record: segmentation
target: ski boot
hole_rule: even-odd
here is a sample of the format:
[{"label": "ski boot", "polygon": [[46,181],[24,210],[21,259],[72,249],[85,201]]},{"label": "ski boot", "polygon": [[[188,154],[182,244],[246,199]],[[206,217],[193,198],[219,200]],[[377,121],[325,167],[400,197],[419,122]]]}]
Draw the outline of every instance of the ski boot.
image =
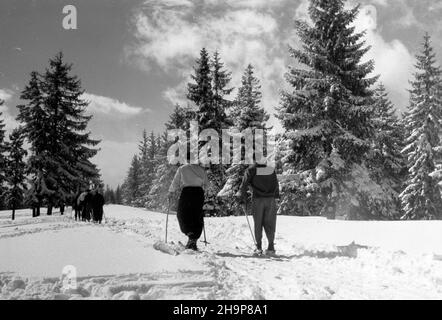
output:
[{"label": "ski boot", "polygon": [[191,239],[189,238],[188,242],[185,247],[186,249],[190,249],[196,251],[198,250],[197,245],[197,240],[193,239]]},{"label": "ski boot", "polygon": [[265,251],[265,255],[268,256],[272,257],[276,255],[276,250],[275,252],[274,246],[269,246],[267,250]]},{"label": "ski boot", "polygon": [[263,250],[260,248],[256,248],[253,253],[253,256],[257,257],[261,257],[263,254]]}]

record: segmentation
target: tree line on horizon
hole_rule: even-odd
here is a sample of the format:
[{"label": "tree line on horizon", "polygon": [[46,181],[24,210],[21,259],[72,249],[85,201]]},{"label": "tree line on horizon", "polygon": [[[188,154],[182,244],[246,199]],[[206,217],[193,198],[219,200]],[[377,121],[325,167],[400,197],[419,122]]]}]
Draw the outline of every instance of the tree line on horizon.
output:
[{"label": "tree line on horizon", "polygon": [[[276,115],[285,131],[277,136],[277,158],[276,169],[280,175],[281,197],[279,213],[294,215],[320,215],[333,218],[339,216],[350,219],[442,219],[442,203],[440,186],[442,181],[442,146],[440,142],[442,114],[442,79],[429,34],[425,35],[420,52],[416,57],[415,72],[410,82],[410,102],[405,113],[399,116],[378,76],[373,76],[375,61],[363,61],[363,57],[371,48],[364,43],[365,32],[357,33],[352,25],[359,11],[359,6],[345,10],[345,1],[310,0],[309,13],[312,24],[299,20],[295,22],[295,30],[300,43],[288,49],[296,66],[289,66],[284,76],[291,89],[282,91]],[[229,99],[234,89],[230,85],[232,75],[225,67],[218,52],[211,55],[203,48],[193,67],[194,71],[187,86],[188,106],[176,105],[164,128],[189,130],[189,121],[198,121],[200,131],[207,128],[215,129],[221,136],[221,129],[234,126],[241,130],[247,128],[268,130],[266,123],[269,118],[261,103],[261,88],[252,65],[246,67],[235,98]],[[134,156],[125,180],[121,187],[123,204],[157,210],[167,210],[167,190],[177,168],[166,161],[167,150],[173,142],[167,141],[167,134],[148,134],[144,131],[138,154]],[[208,172],[211,183],[205,205],[206,213],[219,216],[239,214],[238,205],[234,198],[246,165],[209,165]]]}]

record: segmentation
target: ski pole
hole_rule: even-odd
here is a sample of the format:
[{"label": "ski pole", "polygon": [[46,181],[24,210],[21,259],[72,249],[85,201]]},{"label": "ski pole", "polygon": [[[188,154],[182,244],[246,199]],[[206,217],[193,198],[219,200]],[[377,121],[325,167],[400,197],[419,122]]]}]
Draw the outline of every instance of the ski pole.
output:
[{"label": "ski pole", "polygon": [[247,203],[245,203],[245,207],[243,207],[241,206],[244,212],[249,228],[253,241],[255,246],[257,246],[257,245],[252,229],[248,218],[247,211]]},{"label": "ski pole", "polygon": [[166,223],[165,238],[165,243],[167,243],[167,239],[168,223],[168,219],[170,208],[170,199],[168,199],[167,215],[166,216]]},{"label": "ski pole", "polygon": [[203,224],[203,228],[204,238],[204,242],[207,247],[207,245],[208,243],[206,237],[205,224]]}]

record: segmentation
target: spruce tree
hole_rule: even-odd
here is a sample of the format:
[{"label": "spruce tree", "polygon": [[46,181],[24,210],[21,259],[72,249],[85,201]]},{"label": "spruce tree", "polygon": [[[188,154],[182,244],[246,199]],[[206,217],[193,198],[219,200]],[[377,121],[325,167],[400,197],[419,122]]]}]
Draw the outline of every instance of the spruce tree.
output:
[{"label": "spruce tree", "polygon": [[[5,140],[5,125],[3,121],[2,114],[2,112],[0,112],[0,210],[5,208],[4,199],[4,192],[6,191],[4,186],[6,179],[6,174],[5,170],[7,166],[5,165],[7,164],[6,153],[8,146],[6,141]],[[0,108],[4,103],[4,101],[0,100]]]},{"label": "spruce tree", "polygon": [[6,179],[8,188],[6,192],[5,201],[8,208],[12,210],[12,220],[15,220],[15,210],[22,207],[24,200],[24,192],[26,189],[26,167],[25,158],[27,154],[27,151],[23,149],[24,138],[22,133],[19,129],[15,129],[10,136],[10,143],[8,149],[8,155],[6,173]]},{"label": "spruce tree", "polygon": [[81,83],[77,76],[71,76],[72,65],[68,64],[63,61],[63,55],[60,51],[54,58],[49,61],[50,66],[43,76],[43,91],[45,94],[45,108],[49,115],[50,131],[51,138],[50,151],[54,158],[58,158],[61,170],[59,178],[60,183],[58,187],[62,194],[62,198],[68,197],[79,186],[87,182],[91,182],[98,186],[100,184],[100,176],[96,165],[89,160],[98,153],[98,149],[92,148],[99,144],[99,141],[90,138],[90,133],[86,131],[88,123],[92,117],[84,114],[89,103],[81,98],[84,92],[81,87]]},{"label": "spruce tree", "polygon": [[411,81],[410,104],[404,122],[409,135],[406,140],[406,147],[402,150],[408,161],[409,172],[405,188],[400,196],[404,212],[403,219],[440,219],[442,215],[442,203],[440,191],[438,184],[442,182],[442,177],[440,170],[442,156],[440,142],[442,111],[441,107],[442,103],[440,91],[441,87],[441,69],[436,64],[435,54],[431,45],[430,36],[426,33],[421,53],[416,56],[416,70],[413,81]]},{"label": "spruce tree", "polygon": [[254,68],[250,63],[245,70],[242,77],[241,86],[238,90],[237,96],[233,104],[232,117],[234,120],[235,127],[243,130],[247,128],[265,129],[265,124],[268,120],[269,116],[265,111],[261,105],[262,94],[261,91],[261,87],[259,79],[254,76]]},{"label": "spruce tree", "polygon": [[139,143],[138,147],[140,154],[140,158],[143,159],[148,157],[148,140],[149,138],[147,134],[147,132],[144,128],[142,135],[142,139]]},{"label": "spruce tree", "polygon": [[31,155],[29,161],[32,185],[30,189],[31,202],[36,202],[39,208],[43,199],[48,206],[48,214],[51,214],[53,205],[66,201],[81,187],[85,187],[92,183],[100,185],[99,171],[90,160],[99,150],[94,148],[100,142],[90,138],[90,133],[86,131],[91,117],[84,114],[89,103],[81,99],[84,91],[81,87],[81,81],[75,76],[71,76],[72,65],[63,62],[63,56],[61,52],[49,61],[49,67],[42,76],[36,72],[31,73],[31,80],[22,93],[21,99],[27,101],[26,105],[19,106],[18,120],[22,123],[24,133],[31,146]]},{"label": "spruce tree", "polygon": [[113,188],[111,188],[109,194],[109,204],[116,204],[116,201],[115,192]]},{"label": "spruce tree", "polygon": [[[224,65],[216,51],[212,60],[204,47],[200,53],[200,58],[196,60],[195,73],[191,77],[195,83],[188,83],[188,99],[194,103],[196,107],[196,118],[198,121],[200,133],[203,129],[213,129],[222,137],[222,129],[229,127],[232,123],[226,113],[231,104],[227,97],[233,89],[229,87],[231,77],[231,73],[224,69]],[[221,200],[217,195],[225,183],[225,167],[221,164],[211,164],[208,169],[208,175],[210,183],[206,195],[206,208],[210,208],[215,215],[225,211],[226,209]],[[207,142],[201,140],[198,145],[201,147]],[[222,145],[220,140],[219,151]]]},{"label": "spruce tree", "polygon": [[[233,103],[232,114],[234,125],[240,132],[247,129],[251,129],[254,134],[254,129],[266,129],[266,123],[270,117],[261,105],[261,97],[262,99],[261,87],[259,79],[255,77],[253,65],[249,64],[245,70],[242,79],[241,86],[238,90],[237,96]],[[236,164],[230,166],[226,172],[226,182],[223,188],[217,196],[223,197],[229,204],[230,210],[238,214],[240,212],[238,204],[234,197],[239,189],[244,173],[248,166],[245,164]],[[244,150],[242,150],[242,156],[244,156]]]},{"label": "spruce tree", "polygon": [[210,65],[210,58],[207,51],[204,47],[200,52],[200,58],[196,60],[196,64],[194,68],[194,74],[191,75],[192,80],[196,83],[188,83],[187,87],[188,91],[187,98],[194,103],[197,108],[197,120],[199,124],[199,130],[201,131],[207,128],[217,128],[217,120],[216,118],[217,112],[214,108],[212,86],[212,75]]},{"label": "spruce tree", "polygon": [[[148,209],[164,211],[167,210],[168,205],[168,190],[178,167],[178,165],[173,165],[168,162],[167,155],[167,151],[174,142],[175,141],[168,141],[167,134],[167,130],[171,130],[178,129],[187,130],[189,129],[190,113],[188,108],[183,108],[178,105],[177,104],[169,117],[169,121],[165,124],[166,130],[163,134],[161,140],[160,147],[157,152],[155,173],[149,195],[149,198],[146,205]],[[171,203],[173,209],[175,209],[174,203]]]},{"label": "spruce tree", "polygon": [[227,110],[232,106],[232,102],[226,98],[230,95],[234,88],[229,86],[231,79],[231,72],[227,71],[224,67],[224,63],[222,62],[218,51],[215,51],[211,62],[212,70],[212,100],[213,108],[215,116],[216,124],[211,128],[216,130],[217,132],[221,132],[222,129],[230,126],[233,124],[231,120],[227,115]]},{"label": "spruce tree", "polygon": [[141,198],[136,200],[138,206],[143,206],[142,201],[143,203],[143,197],[148,194],[150,187],[151,174],[152,172],[151,165],[149,157],[149,137],[146,130],[144,128],[142,136],[142,139],[139,144],[139,155],[141,171],[140,194]]},{"label": "spruce tree", "polygon": [[143,134],[143,141],[142,146],[144,147],[140,149],[140,155],[141,161],[140,165],[142,169],[141,176],[140,195],[140,199],[137,199],[138,205],[144,207],[146,206],[149,199],[149,194],[154,179],[158,161],[157,157],[158,149],[157,142],[157,138],[152,130],[149,136]]},{"label": "spruce tree", "polygon": [[374,217],[380,217],[395,218],[400,215],[400,205],[399,194],[402,188],[405,176],[406,164],[405,158],[400,151],[404,148],[405,131],[395,112],[394,106],[390,100],[384,86],[381,84],[375,89],[374,100],[375,100],[373,121],[374,127],[374,134],[371,148],[368,159],[368,166],[371,172],[372,177],[383,189],[385,197],[382,201],[378,201],[369,205],[373,209],[371,213]]},{"label": "spruce tree", "polygon": [[121,187],[122,186],[118,185],[115,191],[115,204],[119,204],[119,205],[123,204],[123,199]]},{"label": "spruce tree", "polygon": [[20,98],[25,101],[29,102],[25,105],[18,105],[19,113],[16,119],[22,123],[21,129],[30,145],[30,155],[28,161],[28,172],[30,180],[30,187],[26,195],[26,203],[33,208],[33,216],[40,216],[40,208],[43,204],[44,197],[49,195],[44,188],[44,178],[45,172],[49,166],[46,156],[49,148],[48,142],[49,136],[49,126],[48,115],[44,106],[44,95],[41,89],[42,85],[40,73],[33,71],[30,76],[30,80],[22,92]]},{"label": "spruce tree", "polygon": [[123,200],[124,204],[135,206],[139,206],[138,200],[140,199],[141,195],[140,189],[141,185],[141,181],[142,175],[140,161],[138,155],[134,155],[131,163],[131,167],[129,169],[127,177],[123,185],[123,195],[124,199]]},{"label": "spruce tree", "polygon": [[106,187],[103,195],[105,203],[107,204],[110,203],[110,189],[109,185],[106,185]]},{"label": "spruce tree", "polygon": [[304,181],[309,187],[302,190],[296,185],[289,183],[283,187],[282,210],[286,212],[292,211],[296,201],[303,197],[307,203],[315,199],[312,193],[320,194],[326,202],[326,210],[340,212],[350,218],[355,207],[358,212],[364,211],[359,208],[361,195],[368,194],[372,197],[383,197],[382,192],[370,178],[364,163],[373,132],[371,116],[373,109],[373,92],[370,88],[378,79],[369,77],[374,65],[373,61],[361,62],[361,59],[369,49],[363,40],[364,33],[355,33],[352,25],[359,11],[359,6],[348,10],[344,9],[344,0],[310,0],[309,11],[312,25],[302,21],[295,21],[295,28],[301,42],[300,49],[290,48],[290,54],[299,63],[301,67],[290,67],[285,78],[292,87],[292,91],[283,91],[277,115],[286,131],[284,136],[287,147],[284,152],[283,165],[286,173],[295,174],[303,172],[308,181]]}]

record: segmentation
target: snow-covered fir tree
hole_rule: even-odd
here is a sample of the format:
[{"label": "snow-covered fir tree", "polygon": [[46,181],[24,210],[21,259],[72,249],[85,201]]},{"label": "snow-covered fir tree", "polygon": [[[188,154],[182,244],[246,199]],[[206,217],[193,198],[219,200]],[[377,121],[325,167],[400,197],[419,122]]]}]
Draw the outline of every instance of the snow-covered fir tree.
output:
[{"label": "snow-covered fir tree", "polygon": [[[7,143],[5,139],[5,125],[2,116],[3,116],[1,111],[0,114],[0,210],[4,209],[5,205],[4,204],[4,193],[6,190],[4,186],[5,182],[5,178],[6,172],[5,173],[6,165],[6,159]],[[4,103],[4,101],[0,100],[0,108]]]},{"label": "snow-covered fir tree", "polygon": [[372,180],[364,163],[373,133],[371,117],[373,110],[373,93],[371,86],[377,81],[377,77],[369,78],[374,66],[373,61],[361,62],[362,57],[369,49],[363,40],[364,33],[355,33],[352,25],[358,13],[359,7],[344,9],[344,0],[310,0],[309,13],[312,24],[302,21],[295,21],[296,32],[302,43],[296,48],[290,48],[290,54],[299,63],[301,67],[290,67],[285,78],[292,87],[292,91],[283,91],[277,115],[286,131],[284,135],[282,163],[286,174],[300,174],[298,178],[283,184],[282,212],[291,214],[299,201],[303,202],[307,207],[314,208],[316,201],[320,200],[319,210],[325,215],[324,209],[331,213],[337,212],[350,218],[356,218],[356,213],[361,213],[365,211],[361,206],[360,200],[366,196],[383,199],[382,189]]},{"label": "snow-covered fir tree", "polygon": [[[167,158],[167,151],[174,142],[175,141],[168,141],[167,135],[167,131],[162,134],[160,146],[157,155],[157,165],[155,168],[155,173],[149,195],[149,199],[146,205],[149,209],[163,211],[167,210],[168,204],[168,190],[178,167],[179,166],[170,164]],[[192,120],[192,116],[188,108],[182,108],[177,104],[171,114],[167,123],[165,124],[166,130],[180,129],[185,130],[189,130],[189,121]],[[174,205],[171,209],[176,209]],[[169,205],[173,205],[177,203],[172,203]]]},{"label": "snow-covered fir tree", "polygon": [[115,191],[115,204],[121,204],[119,205],[123,204],[123,199],[121,187],[122,186],[118,185]]},{"label": "snow-covered fir tree", "polygon": [[84,186],[85,183],[91,183],[97,186],[101,186],[100,174],[95,164],[89,160],[96,155],[99,150],[95,148],[100,141],[91,139],[90,134],[87,130],[89,122],[93,116],[86,115],[86,110],[90,102],[81,99],[85,90],[81,88],[81,82],[77,76],[70,75],[73,65],[63,62],[63,55],[60,51],[54,58],[49,60],[50,65],[43,76],[43,91],[45,95],[45,106],[48,113],[51,130],[51,134],[55,139],[52,141],[53,153],[57,153],[57,148],[61,149],[58,153],[59,161],[61,162],[61,166],[66,172],[60,177],[68,196],[79,186]]},{"label": "snow-covered fir tree", "polygon": [[442,200],[439,186],[442,181],[441,167],[442,149],[440,140],[442,115],[441,84],[441,69],[436,63],[435,53],[431,45],[430,36],[426,33],[421,53],[417,55],[416,71],[411,82],[410,99],[410,104],[404,121],[408,135],[403,153],[407,156],[409,171],[405,189],[400,195],[404,212],[403,219],[440,219],[442,215]]},{"label": "snow-covered fir tree", "polygon": [[157,142],[157,138],[153,131],[148,136],[146,129],[143,132],[143,137],[139,145],[141,173],[141,181],[139,193],[141,198],[136,199],[137,205],[142,207],[146,205],[151,187],[153,179],[154,179],[156,164],[156,157],[158,150]]},{"label": "snow-covered fir tree", "polygon": [[[146,192],[143,191],[142,197],[143,199],[143,206],[145,206],[149,198],[149,194],[152,187],[152,183],[155,177],[155,172],[159,164],[159,158],[158,160],[160,145],[157,143],[159,142],[153,131],[151,131],[148,141],[148,165],[146,169],[147,171],[144,178],[143,185],[142,183],[143,190],[146,190]],[[148,180],[146,179],[148,176]]]},{"label": "snow-covered fir tree", "polygon": [[107,204],[114,204],[118,203],[116,201],[115,192],[113,188],[112,188],[108,185],[107,184],[104,193],[104,197],[106,205]]},{"label": "snow-covered fir tree", "polygon": [[401,123],[396,114],[394,106],[389,99],[385,86],[381,84],[375,89],[374,100],[375,100],[373,121],[374,123],[374,133],[372,145],[367,162],[373,178],[381,187],[385,195],[384,199],[366,205],[371,208],[371,216],[378,217],[396,218],[400,216],[400,202],[399,195],[402,190],[406,171],[406,160],[401,151],[404,147],[405,131]]},{"label": "snow-covered fir tree", "polygon": [[22,123],[25,136],[31,146],[31,153],[29,164],[31,177],[30,202],[39,207],[44,199],[48,207],[48,214],[52,214],[52,207],[58,203],[68,201],[79,188],[87,186],[92,182],[96,185],[100,185],[100,175],[98,169],[90,160],[99,150],[94,148],[100,142],[90,138],[90,133],[86,131],[88,123],[91,118],[85,114],[88,103],[81,98],[84,92],[79,79],[75,76],[70,75],[72,65],[63,62],[63,54],[59,53],[49,61],[49,67],[42,76],[36,72],[31,73],[31,80],[21,94],[21,99],[27,101],[26,105],[19,106],[18,120]]},{"label": "snow-covered fir tree", "polygon": [[[195,114],[198,121],[200,132],[205,129],[212,129],[218,132],[219,136],[223,136],[221,130],[230,126],[232,121],[228,118],[226,112],[232,103],[227,99],[233,88],[228,87],[231,80],[231,73],[224,69],[224,65],[221,60],[217,51],[211,60],[206,49],[204,47],[200,53],[200,57],[196,60],[196,64],[194,68],[194,74],[190,76],[194,82],[188,83],[188,91],[187,98],[196,105],[196,109]],[[210,211],[215,215],[220,214],[227,211],[221,198],[216,197],[225,183],[225,167],[221,164],[211,164],[208,169],[208,175],[210,183],[206,195],[205,208]],[[200,147],[204,145],[205,141],[200,141]]]},{"label": "snow-covered fir tree", "polygon": [[49,131],[49,125],[48,116],[44,108],[43,94],[41,91],[41,76],[36,72],[32,72],[30,76],[30,80],[22,92],[20,98],[28,102],[28,104],[18,106],[19,112],[17,119],[22,125],[21,129],[26,137],[30,145],[30,156],[28,160],[28,171],[30,182],[30,187],[26,195],[26,204],[32,208],[33,212],[33,216],[40,216],[40,208],[43,204],[43,200],[46,194],[44,193],[42,184],[45,167],[45,155],[48,149],[46,137]]},{"label": "snow-covered fir tree", "polygon": [[15,210],[21,208],[24,202],[24,193],[26,189],[26,165],[25,158],[28,152],[23,147],[24,137],[20,129],[14,129],[10,136],[8,150],[8,154],[6,172],[7,190],[5,194],[5,202],[8,209],[12,210],[12,220],[15,220]]},{"label": "snow-covered fir tree", "polygon": [[[266,123],[270,117],[261,105],[261,99],[262,97],[260,81],[254,74],[254,68],[250,63],[245,70],[242,79],[236,98],[233,103],[231,115],[235,127],[241,132],[249,128],[253,131],[256,129],[266,129]],[[248,166],[244,164],[234,164],[229,167],[226,172],[226,182],[223,188],[217,196],[223,197],[225,201],[229,204],[230,211],[236,214],[240,214],[239,205],[234,196],[239,189],[244,173]]]},{"label": "snow-covered fir tree", "polygon": [[248,128],[265,129],[265,124],[268,120],[269,116],[261,105],[261,101],[262,97],[260,81],[255,75],[254,68],[250,63],[246,68],[242,76],[241,85],[238,89],[238,93],[234,101],[231,116],[233,118],[235,127],[236,127],[242,130]]},{"label": "snow-covered fir tree", "polygon": [[139,201],[141,197],[142,170],[140,161],[138,155],[134,155],[126,178],[122,186],[123,203],[127,205],[139,206]]},{"label": "snow-covered fir tree", "polygon": [[227,116],[227,111],[231,106],[233,102],[226,98],[230,95],[234,88],[229,86],[231,80],[232,74],[224,68],[224,63],[222,62],[218,51],[215,51],[211,62],[212,70],[213,109],[215,114],[216,121],[216,125],[210,128],[217,130],[219,133],[224,128],[231,126],[233,123],[231,119]]},{"label": "snow-covered fir tree", "polygon": [[200,58],[196,60],[194,68],[194,74],[190,75],[193,82],[187,83],[187,98],[194,103],[198,110],[196,119],[198,122],[200,131],[207,128],[213,128],[217,127],[216,111],[213,107],[212,77],[210,65],[210,58],[209,54],[205,48],[203,48],[200,53]]}]

